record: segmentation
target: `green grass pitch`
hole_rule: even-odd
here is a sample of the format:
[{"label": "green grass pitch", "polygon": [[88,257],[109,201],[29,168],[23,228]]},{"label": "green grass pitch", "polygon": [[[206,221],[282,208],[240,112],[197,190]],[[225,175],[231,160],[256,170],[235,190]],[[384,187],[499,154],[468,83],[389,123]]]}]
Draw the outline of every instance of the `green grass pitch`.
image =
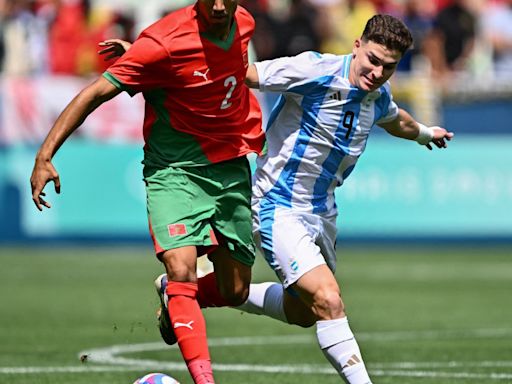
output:
[{"label": "green grass pitch", "polygon": [[[340,250],[337,271],[352,328],[357,337],[374,383],[383,384],[419,383],[423,384],[512,383],[512,247],[464,247],[451,246],[428,248],[354,246]],[[69,248],[0,248],[0,383],[45,384],[130,384],[144,373],[164,371],[184,383],[192,383],[177,349],[166,346],[160,341],[155,321],[157,301],[151,281],[161,270],[149,247]],[[300,382],[328,384],[342,382],[317,349],[313,328],[305,329],[289,326],[267,318],[241,313],[232,309],[216,308],[205,311],[216,378],[220,384],[293,384]],[[259,258],[254,270],[254,281],[275,280],[273,274]]]}]

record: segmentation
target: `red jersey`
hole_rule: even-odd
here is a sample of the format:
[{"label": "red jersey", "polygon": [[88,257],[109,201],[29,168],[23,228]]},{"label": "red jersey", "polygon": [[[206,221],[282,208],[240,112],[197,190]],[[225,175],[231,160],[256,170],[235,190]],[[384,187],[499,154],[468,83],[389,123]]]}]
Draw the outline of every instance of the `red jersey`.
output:
[{"label": "red jersey", "polygon": [[171,13],[143,31],[128,51],[104,73],[105,77],[119,88],[132,94],[142,91],[146,102],[144,124],[145,152],[144,165],[159,168],[170,165],[185,166],[205,165],[239,157],[251,152],[260,152],[264,142],[264,135],[261,128],[261,111],[255,97],[244,82],[248,65],[248,45],[255,26],[254,19],[246,10],[238,6],[233,18],[233,22],[228,37],[224,42],[205,33],[198,19],[196,4]]}]

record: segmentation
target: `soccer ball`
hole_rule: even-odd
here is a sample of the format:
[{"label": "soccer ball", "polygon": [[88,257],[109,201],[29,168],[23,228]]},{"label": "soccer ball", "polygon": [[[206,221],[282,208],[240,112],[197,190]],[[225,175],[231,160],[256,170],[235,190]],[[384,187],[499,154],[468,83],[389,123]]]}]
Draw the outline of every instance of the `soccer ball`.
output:
[{"label": "soccer ball", "polygon": [[180,384],[178,381],[171,377],[165,374],[159,373],[150,373],[136,380],[133,384]]}]

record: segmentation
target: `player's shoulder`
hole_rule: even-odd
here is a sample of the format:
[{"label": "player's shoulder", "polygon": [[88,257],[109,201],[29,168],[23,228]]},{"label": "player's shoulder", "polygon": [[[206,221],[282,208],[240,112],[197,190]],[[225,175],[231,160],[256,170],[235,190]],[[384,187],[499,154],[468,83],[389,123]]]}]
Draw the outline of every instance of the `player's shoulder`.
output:
[{"label": "player's shoulder", "polygon": [[387,81],[382,85],[375,91],[373,92],[377,93],[377,97],[374,99],[377,104],[384,106],[389,105],[393,99],[391,90],[391,86],[389,82],[390,81]]},{"label": "player's shoulder", "polygon": [[381,96],[385,96],[389,97],[391,94],[391,85],[389,81],[386,81],[383,85],[379,87],[379,91],[381,95]]},{"label": "player's shoulder", "polygon": [[337,58],[339,60],[340,57],[332,54],[320,53],[316,51],[305,51],[293,56],[287,58],[297,61],[305,62],[309,62],[317,64],[322,63],[326,63],[335,62]]},{"label": "player's shoulder", "polygon": [[335,75],[339,73],[340,69],[343,65],[343,56],[327,53],[321,53],[314,51],[305,51],[295,56],[294,62],[295,61],[300,64],[308,66],[315,70],[315,72],[321,72],[327,75]]},{"label": "player's shoulder", "polygon": [[243,7],[239,5],[236,10],[235,15],[236,19],[238,20],[255,25],[255,21],[253,17],[248,10]]},{"label": "player's shoulder", "polygon": [[255,21],[252,15],[246,9],[241,6],[237,6],[237,9],[234,16],[241,36],[244,36],[246,33],[249,36],[253,34],[255,27]]},{"label": "player's shoulder", "polygon": [[195,7],[192,5],[170,12],[144,30],[141,35],[149,36],[157,40],[166,40],[171,39],[177,35],[181,36],[185,35],[189,32],[193,32],[197,30],[196,15]]}]

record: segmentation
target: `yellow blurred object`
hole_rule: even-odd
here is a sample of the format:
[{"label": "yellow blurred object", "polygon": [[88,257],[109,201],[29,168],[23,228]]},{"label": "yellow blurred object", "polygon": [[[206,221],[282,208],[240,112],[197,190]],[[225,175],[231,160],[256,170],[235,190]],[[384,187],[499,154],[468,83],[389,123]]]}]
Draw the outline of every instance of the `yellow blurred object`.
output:
[{"label": "yellow blurred object", "polygon": [[91,9],[89,15],[88,22],[89,28],[93,29],[102,27],[109,24],[113,21],[114,15],[114,11],[110,7],[104,6],[96,6]]},{"label": "yellow blurred object", "polygon": [[[322,52],[326,52],[336,54],[346,54],[352,51],[353,45],[355,40],[360,37],[368,20],[378,12],[372,3],[364,0],[362,1],[344,1],[328,6],[327,10],[328,34],[321,47]],[[351,7],[348,3],[352,3]]]}]

